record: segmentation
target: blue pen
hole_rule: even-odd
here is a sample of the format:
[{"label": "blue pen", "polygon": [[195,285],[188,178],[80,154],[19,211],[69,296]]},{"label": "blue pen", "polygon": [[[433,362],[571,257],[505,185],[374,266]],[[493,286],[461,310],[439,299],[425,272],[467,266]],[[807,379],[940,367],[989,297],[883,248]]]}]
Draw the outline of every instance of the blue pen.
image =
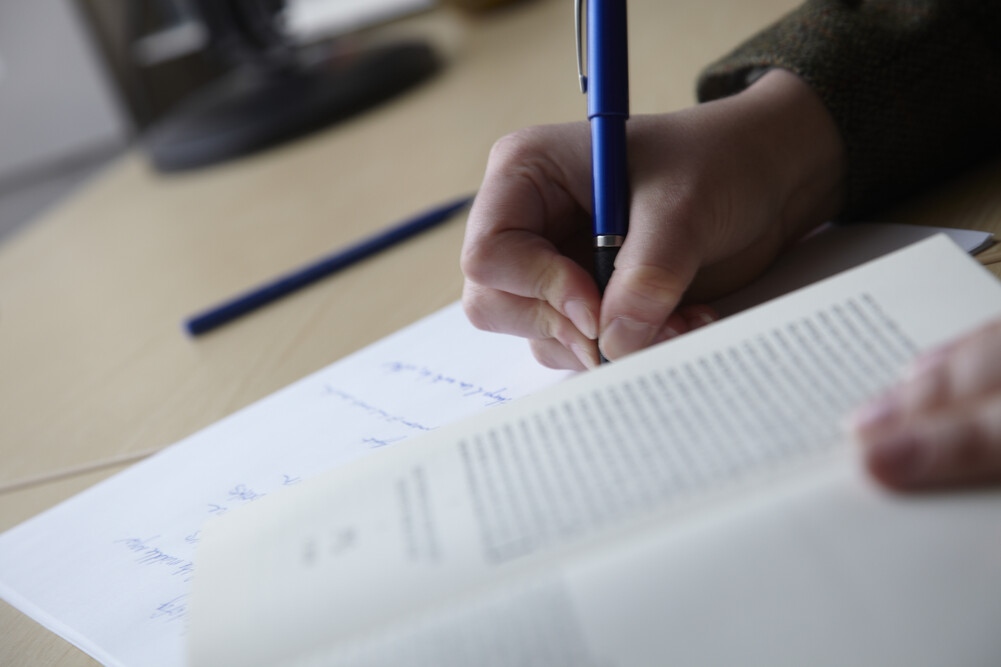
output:
[{"label": "blue pen", "polygon": [[410,237],[445,221],[472,202],[472,196],[467,196],[453,202],[431,209],[345,249],[340,250],[305,267],[281,277],[190,318],[183,324],[189,335],[195,336],[205,333],[234,319],[250,312]]},{"label": "blue pen", "polygon": [[625,239],[629,214],[629,189],[627,173],[626,122],[629,116],[627,19],[626,0],[587,0],[587,76],[583,70],[583,0],[575,0],[577,58],[578,74],[581,92],[587,94],[588,116],[591,126],[592,152],[594,260],[594,276],[602,296],[613,271],[615,258]]}]

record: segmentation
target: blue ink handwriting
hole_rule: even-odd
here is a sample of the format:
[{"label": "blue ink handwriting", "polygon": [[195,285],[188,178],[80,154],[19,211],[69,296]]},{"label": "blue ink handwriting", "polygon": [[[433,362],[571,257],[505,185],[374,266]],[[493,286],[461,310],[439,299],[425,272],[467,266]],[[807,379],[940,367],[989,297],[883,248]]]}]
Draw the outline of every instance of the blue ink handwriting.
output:
[{"label": "blue ink handwriting", "polygon": [[405,374],[413,376],[417,382],[433,385],[443,385],[455,387],[465,398],[480,397],[485,398],[487,407],[509,402],[514,399],[507,394],[507,388],[489,390],[473,382],[466,381],[437,372],[424,366],[402,362],[390,362],[383,365],[391,374]]},{"label": "blue ink handwriting", "polygon": [[228,492],[229,497],[234,500],[253,501],[262,497],[266,494],[256,492],[248,487],[244,484],[239,484]]},{"label": "blue ink handwriting", "polygon": [[172,570],[170,574],[176,576],[182,576],[185,582],[190,581],[190,576],[194,568],[193,562],[164,552],[159,548],[150,544],[160,536],[155,536],[147,539],[131,538],[117,540],[113,543],[121,544],[127,549],[137,554],[136,562],[141,565],[148,566],[164,566]]},{"label": "blue ink handwriting", "polygon": [[368,444],[373,448],[377,448],[386,446],[390,444],[404,440],[406,438],[402,437],[390,438],[382,439],[374,437],[368,437],[363,439],[363,444]]},{"label": "blue ink handwriting", "polygon": [[404,417],[392,414],[386,410],[373,405],[346,392],[327,385],[324,389],[325,395],[340,399],[352,407],[365,411],[374,417],[389,423],[394,423],[399,424],[408,428],[424,432],[433,430],[433,428],[416,421],[408,419]]},{"label": "blue ink handwriting", "polygon": [[187,594],[182,594],[158,606],[154,612],[149,616],[150,620],[164,619],[169,622],[179,620],[187,616],[188,612]]}]

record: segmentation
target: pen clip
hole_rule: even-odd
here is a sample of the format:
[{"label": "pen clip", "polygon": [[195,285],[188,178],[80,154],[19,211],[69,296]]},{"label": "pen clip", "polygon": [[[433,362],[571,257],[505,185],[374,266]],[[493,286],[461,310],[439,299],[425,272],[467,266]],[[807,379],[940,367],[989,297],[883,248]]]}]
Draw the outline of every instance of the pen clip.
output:
[{"label": "pen clip", "polygon": [[584,7],[584,0],[574,0],[575,16],[575,39],[577,62],[577,68],[579,81],[580,91],[586,94],[587,90],[587,78],[584,73],[583,52],[583,39],[584,19],[583,15]]}]

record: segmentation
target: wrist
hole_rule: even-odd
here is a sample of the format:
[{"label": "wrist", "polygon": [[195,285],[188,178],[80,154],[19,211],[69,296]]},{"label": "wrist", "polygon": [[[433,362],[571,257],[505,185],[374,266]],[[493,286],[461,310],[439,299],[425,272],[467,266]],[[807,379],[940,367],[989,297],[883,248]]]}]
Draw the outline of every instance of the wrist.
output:
[{"label": "wrist", "polygon": [[847,168],[846,148],[836,123],[816,92],[798,75],[784,69],[772,69],[760,77],[747,89],[738,95],[752,109],[753,131],[748,134],[748,140],[756,143],[755,150],[776,177],[783,203],[780,220],[786,239],[793,239],[835,216],[843,205]]}]

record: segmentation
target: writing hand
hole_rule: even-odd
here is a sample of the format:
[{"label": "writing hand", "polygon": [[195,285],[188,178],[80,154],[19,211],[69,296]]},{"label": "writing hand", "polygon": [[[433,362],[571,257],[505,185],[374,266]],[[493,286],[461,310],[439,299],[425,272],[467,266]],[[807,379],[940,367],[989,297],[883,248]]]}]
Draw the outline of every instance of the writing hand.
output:
[{"label": "writing hand", "polygon": [[885,395],[860,409],[854,417],[854,430],[862,446],[866,463],[872,474],[885,484],[898,489],[922,489],[970,484],[1001,483],[1001,319],[974,333],[919,358],[906,379]]},{"label": "writing hand", "polygon": [[591,177],[588,127],[586,123],[530,128],[505,137],[493,147],[482,186],[470,213],[462,256],[465,283],[463,300],[468,317],[478,328],[528,337],[536,358],[547,366],[579,369],[596,365],[599,334],[603,353],[613,360],[712,320],[712,310],[697,304],[740,286],[758,274],[788,242],[835,213],[844,176],[844,149],[832,119],[809,87],[792,73],[775,69],[739,95],[670,114],[635,117],[628,122],[628,154],[632,194],[629,231],[602,301],[591,276]]}]

